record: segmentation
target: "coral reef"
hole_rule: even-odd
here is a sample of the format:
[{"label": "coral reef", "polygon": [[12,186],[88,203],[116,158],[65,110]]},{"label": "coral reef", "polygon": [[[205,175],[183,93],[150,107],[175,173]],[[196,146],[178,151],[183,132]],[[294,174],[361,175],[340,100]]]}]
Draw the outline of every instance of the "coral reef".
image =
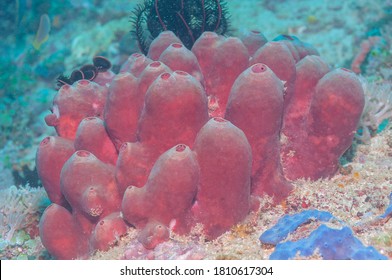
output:
[{"label": "coral reef", "polygon": [[378,132],[382,131],[385,127],[387,123],[391,121],[392,117],[392,83],[388,81],[368,81],[366,78],[362,77],[360,79],[364,90],[365,98],[365,106],[359,123],[358,132],[356,138],[365,143],[369,143],[371,137],[372,137]]},{"label": "coral reef", "polygon": [[362,72],[361,67],[365,60],[369,54],[373,47],[380,43],[381,37],[377,36],[371,36],[363,41],[360,46],[360,50],[355,57],[351,65],[351,69],[356,73],[358,73],[358,74]]},{"label": "coral reef", "polygon": [[43,256],[44,249],[38,235],[38,223],[40,216],[46,207],[50,202],[43,188],[32,188],[27,185],[18,187],[13,186],[6,188],[0,190],[0,259],[34,259]]},{"label": "coral reef", "polygon": [[9,242],[14,236],[16,232],[23,229],[27,229],[37,236],[37,229],[39,214],[47,206],[48,202],[44,188],[33,189],[29,186],[20,187],[12,186],[11,187],[0,190],[0,234],[3,239]]},{"label": "coral reef", "polygon": [[359,50],[352,63],[352,70],[357,73],[362,73],[374,79],[378,79],[383,78],[384,80],[388,80],[392,78],[392,73],[391,69],[392,63],[392,57],[391,53],[392,47],[391,25],[392,21],[392,16],[390,11],[391,7],[391,3],[387,0],[383,6],[384,13],[383,13],[382,17],[375,21],[368,24],[368,30],[366,34],[366,38],[362,38]]},{"label": "coral reef", "polygon": [[[333,176],[338,169],[338,159],[350,145],[364,105],[364,98],[361,84],[355,74],[345,69],[330,70],[314,48],[295,37],[282,36],[268,43],[258,40],[245,46],[239,38],[225,38],[211,32],[204,32],[189,51],[173,33],[166,32],[151,43],[151,58],[136,53],[124,64],[120,73],[109,77],[102,83],[85,80],[61,86],[53,102],[52,113],[45,118],[47,125],[55,127],[58,136],[47,137],[40,144],[37,153],[37,167],[44,186],[54,203],[46,209],[40,223],[40,234],[43,244],[56,259],[87,258],[94,250],[106,250],[125,234],[130,225],[140,229],[139,240],[149,250],[167,239],[169,230],[181,234],[187,233],[197,224],[202,224],[205,237],[209,240],[216,238],[244,219],[249,212],[258,208],[258,197],[269,194],[277,204],[288,196],[293,187],[289,180],[300,178],[316,179]],[[253,49],[259,48],[251,58],[247,49]]]}]

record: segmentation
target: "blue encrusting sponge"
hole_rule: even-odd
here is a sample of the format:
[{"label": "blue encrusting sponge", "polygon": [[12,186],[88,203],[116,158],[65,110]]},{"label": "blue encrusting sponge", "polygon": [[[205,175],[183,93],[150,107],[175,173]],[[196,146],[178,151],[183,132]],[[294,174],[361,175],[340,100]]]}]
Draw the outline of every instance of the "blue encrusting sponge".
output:
[{"label": "blue encrusting sponge", "polygon": [[309,221],[313,220],[317,220],[327,222],[334,218],[332,214],[328,212],[324,211],[314,210],[306,210],[296,214],[283,216],[277,223],[276,225],[266,231],[261,235],[259,239],[262,243],[267,244],[275,245],[282,241],[287,237],[289,233],[293,232],[301,225]]},{"label": "blue encrusting sponge", "polygon": [[275,260],[292,259],[297,255],[305,257],[310,256],[315,253],[316,248],[324,260],[386,260],[389,258],[379,253],[373,246],[365,247],[360,240],[353,236],[352,230],[348,227],[344,227],[341,229],[333,229],[323,224],[311,233],[309,237],[304,239],[293,242],[289,241],[277,245],[275,251],[271,254],[270,259]]},{"label": "blue encrusting sponge", "polygon": [[333,229],[324,224],[321,225],[306,238],[296,241],[289,241],[281,243],[289,234],[293,232],[301,225],[312,220],[316,220],[326,222],[336,218],[329,212],[316,210],[307,210],[293,215],[286,215],[279,220],[276,225],[264,232],[259,238],[262,243],[267,244],[276,245],[275,251],[270,256],[270,260],[284,260],[291,259],[297,256],[307,257],[316,253],[316,249],[323,259],[328,260],[385,260],[389,258],[381,254],[373,246],[365,247],[359,239],[354,236],[352,230],[346,226],[340,229]]}]

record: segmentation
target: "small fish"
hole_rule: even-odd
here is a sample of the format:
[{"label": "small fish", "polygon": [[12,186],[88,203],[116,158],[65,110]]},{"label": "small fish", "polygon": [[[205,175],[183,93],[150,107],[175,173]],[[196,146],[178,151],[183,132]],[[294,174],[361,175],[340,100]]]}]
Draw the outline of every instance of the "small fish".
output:
[{"label": "small fish", "polygon": [[33,47],[37,50],[39,50],[42,44],[46,42],[47,41],[49,37],[49,33],[51,28],[51,23],[48,15],[46,14],[42,14],[44,15],[41,15],[39,26],[34,40],[33,43]]}]

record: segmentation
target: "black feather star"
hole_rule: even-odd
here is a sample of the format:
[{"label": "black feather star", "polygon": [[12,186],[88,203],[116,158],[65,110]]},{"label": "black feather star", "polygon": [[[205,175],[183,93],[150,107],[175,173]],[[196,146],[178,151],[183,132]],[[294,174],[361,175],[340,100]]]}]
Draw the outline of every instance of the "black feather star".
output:
[{"label": "black feather star", "polygon": [[224,36],[229,30],[228,14],[225,1],[216,0],[146,0],[137,6],[132,13],[131,20],[133,27],[132,32],[136,37],[140,49],[145,55],[148,51],[149,41],[155,38],[163,31],[170,30],[176,34],[186,47],[190,49],[199,36],[205,31],[212,31]]}]

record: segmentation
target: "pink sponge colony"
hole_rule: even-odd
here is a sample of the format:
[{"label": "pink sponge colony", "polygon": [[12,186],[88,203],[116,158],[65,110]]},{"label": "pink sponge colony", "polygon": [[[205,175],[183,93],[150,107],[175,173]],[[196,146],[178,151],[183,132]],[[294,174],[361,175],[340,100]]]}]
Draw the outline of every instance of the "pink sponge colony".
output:
[{"label": "pink sponge colony", "polygon": [[257,207],[257,197],[267,194],[274,197],[275,203],[285,199],[293,188],[289,180],[305,177],[315,179],[332,176],[338,168],[338,159],[350,145],[364,105],[363,91],[356,75],[345,69],[331,70],[312,47],[293,37],[284,36],[275,41],[267,42],[261,33],[252,33],[242,40],[232,37],[226,38],[207,31],[196,41],[192,50],[186,49],[172,32],[164,32],[151,43],[148,56],[133,53],[122,67],[120,73],[99,73],[96,82],[81,80],[72,85],[62,85],[54,100],[51,114],[46,117],[47,124],[55,127],[58,135],[45,138],[39,146],[36,159],[39,176],[53,204],[47,208],[40,221],[40,234],[43,244],[54,257],[60,259],[87,258],[94,250],[108,250],[131,226],[141,229],[138,239],[148,250],[168,239],[170,230],[186,235],[194,225],[201,223],[208,239],[214,239],[245,218],[249,211]]}]

